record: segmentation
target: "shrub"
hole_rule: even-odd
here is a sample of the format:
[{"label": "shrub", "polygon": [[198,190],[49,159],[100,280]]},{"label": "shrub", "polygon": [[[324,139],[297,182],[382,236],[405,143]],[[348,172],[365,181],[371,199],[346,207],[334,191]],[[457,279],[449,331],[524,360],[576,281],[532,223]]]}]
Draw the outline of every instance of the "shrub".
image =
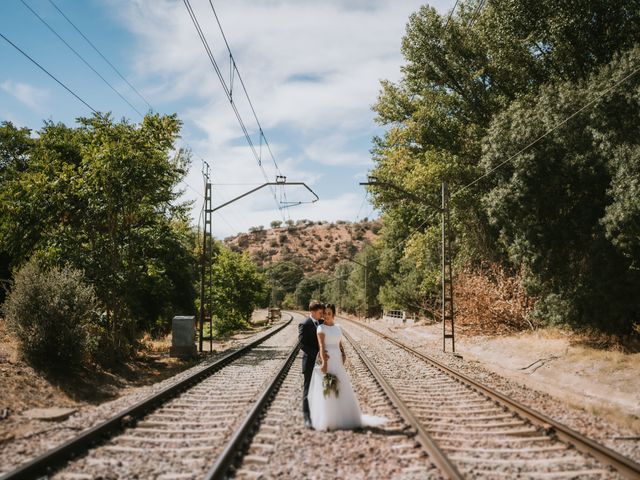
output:
[{"label": "shrub", "polygon": [[524,271],[511,272],[496,264],[486,264],[481,268],[465,268],[456,277],[454,281],[455,302],[457,327],[463,331],[488,335],[498,335],[538,328],[538,323],[532,315],[537,299],[528,295],[523,284],[524,276]]},{"label": "shrub", "polygon": [[69,367],[79,365],[84,359],[88,350],[88,328],[95,322],[98,306],[93,288],[85,283],[83,272],[70,268],[52,268],[46,271],[38,260],[31,260],[16,274],[14,288],[9,294],[3,308],[8,327],[18,340],[22,354],[29,363],[41,367]]}]

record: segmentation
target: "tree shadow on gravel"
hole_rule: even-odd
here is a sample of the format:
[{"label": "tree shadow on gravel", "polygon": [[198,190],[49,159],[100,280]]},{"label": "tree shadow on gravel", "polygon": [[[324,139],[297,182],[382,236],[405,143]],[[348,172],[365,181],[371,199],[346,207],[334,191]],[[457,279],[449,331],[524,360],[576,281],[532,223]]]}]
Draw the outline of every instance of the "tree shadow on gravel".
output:
[{"label": "tree shadow on gravel", "polygon": [[381,435],[386,436],[397,436],[402,435],[406,436],[409,434],[409,430],[405,428],[390,429],[386,429],[379,427],[365,427],[352,430],[357,434],[368,434],[368,433]]},{"label": "tree shadow on gravel", "polygon": [[39,369],[38,373],[42,375],[54,386],[58,388],[75,401],[99,404],[116,398],[122,395],[124,389],[133,388],[154,384],[177,374],[195,365],[196,360],[181,360],[164,356],[141,356],[107,369],[94,366],[63,370],[55,369]]}]

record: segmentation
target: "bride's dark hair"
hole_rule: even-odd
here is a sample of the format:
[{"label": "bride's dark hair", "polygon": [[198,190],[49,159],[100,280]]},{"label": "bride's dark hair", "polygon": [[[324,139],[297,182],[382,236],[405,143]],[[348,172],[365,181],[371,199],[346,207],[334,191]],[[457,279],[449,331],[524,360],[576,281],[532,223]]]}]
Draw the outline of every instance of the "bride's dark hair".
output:
[{"label": "bride's dark hair", "polygon": [[332,310],[333,315],[335,318],[336,312],[336,308],[335,304],[332,304],[326,303],[324,306],[325,309],[329,309]]}]

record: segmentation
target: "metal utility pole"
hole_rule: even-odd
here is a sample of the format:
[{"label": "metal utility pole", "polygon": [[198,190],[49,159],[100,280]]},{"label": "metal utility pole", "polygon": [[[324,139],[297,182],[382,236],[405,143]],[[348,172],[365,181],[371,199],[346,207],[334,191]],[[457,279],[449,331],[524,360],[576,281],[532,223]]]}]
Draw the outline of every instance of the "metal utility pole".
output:
[{"label": "metal utility pole", "polygon": [[[205,191],[203,212],[204,214],[202,248],[200,262],[201,262],[200,283],[199,342],[199,352],[203,352],[203,341],[208,339],[210,344],[210,351],[212,351],[212,342],[213,338],[212,323],[212,284],[213,278],[212,263],[212,188],[209,175],[210,169],[208,163],[204,162],[202,171],[204,182],[204,191]],[[204,338],[204,326],[206,322],[209,326],[209,333],[208,337]]]},{"label": "metal utility pole", "polygon": [[[454,320],[453,289],[452,259],[450,225],[450,211],[448,185],[446,181],[442,181],[442,203],[440,209],[442,216],[442,265],[441,269],[442,287],[442,312],[441,317],[443,325],[443,351],[446,351],[446,340],[451,338],[452,352],[455,353]],[[425,204],[424,200],[412,193],[392,183],[382,181],[370,176],[368,182],[360,182],[360,185],[385,187],[400,193],[404,199],[408,199],[420,204]],[[437,206],[431,207],[437,210]]]},{"label": "metal utility pole", "polygon": [[447,181],[443,181],[442,186],[442,313],[443,335],[443,351],[446,352],[446,340],[451,338],[452,353],[455,353],[454,320],[453,289],[453,279],[451,261],[451,248],[449,194]]},{"label": "metal utility pole", "polygon": [[368,275],[368,262],[366,257],[366,253],[365,252],[364,271],[364,293],[365,309],[364,318],[366,321],[368,314],[368,304],[369,306],[368,299],[367,279]]},{"label": "metal utility pole", "polygon": [[368,299],[367,288],[368,266],[368,262],[365,256],[365,263],[362,263],[353,259],[346,259],[346,260],[361,266],[363,267],[364,283],[364,296],[365,312],[362,319],[365,319],[368,311]]}]

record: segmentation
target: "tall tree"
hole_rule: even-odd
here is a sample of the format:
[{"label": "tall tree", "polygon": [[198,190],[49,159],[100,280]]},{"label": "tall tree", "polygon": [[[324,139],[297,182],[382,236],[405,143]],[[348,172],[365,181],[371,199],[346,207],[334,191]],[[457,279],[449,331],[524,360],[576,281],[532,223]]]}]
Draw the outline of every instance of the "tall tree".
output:
[{"label": "tall tree", "polygon": [[[179,203],[177,185],[187,172],[189,153],[174,148],[181,124],[176,116],[147,115],[139,125],[115,121],[108,115],[97,114],[92,117],[79,119],[79,128],[46,122],[29,154],[25,170],[2,183],[0,194],[0,227],[2,247],[9,252],[14,266],[18,266],[34,255],[51,264],[69,264],[84,271],[87,278],[96,288],[96,292],[105,307],[105,323],[115,342],[124,346],[132,340],[141,326],[147,326],[171,308],[172,291],[194,292],[182,271],[193,272],[192,254],[186,238],[179,233],[187,221],[187,205]],[[178,269],[174,264],[178,259],[187,262]],[[150,300],[155,302],[155,308],[148,309]],[[182,309],[188,303],[182,298]]]},{"label": "tall tree", "polygon": [[218,334],[223,334],[246,326],[254,309],[262,303],[267,291],[265,274],[259,272],[247,254],[239,254],[216,242],[213,263],[213,285],[212,294],[214,321],[214,328]]},{"label": "tall tree", "polygon": [[[458,192],[452,203],[452,226],[457,262],[479,264],[487,260],[509,263],[511,259],[498,240],[502,229],[510,226],[489,219],[483,200],[492,184],[483,181],[466,190],[457,191],[486,171],[481,161],[483,144],[496,117],[515,103],[527,98],[534,102],[541,88],[557,82],[582,82],[613,59],[616,54],[639,43],[640,0],[580,0],[571,4],[546,0],[531,3],[523,0],[506,1],[463,1],[449,23],[431,7],[423,7],[410,17],[401,48],[406,62],[398,83],[383,81],[375,110],[378,122],[388,127],[384,136],[374,139],[373,156],[376,165],[372,173],[383,182],[396,184],[414,195],[404,197],[398,190],[372,187],[373,200],[385,216],[382,244],[390,249],[389,260],[380,264],[388,280],[381,290],[383,303],[408,309],[417,297],[437,299],[432,273],[438,268],[437,247],[438,210],[441,181],[447,180],[452,191]],[[421,265],[423,274],[404,275],[411,261]],[[420,197],[424,201],[414,202],[410,197]],[[413,291],[419,294],[411,298],[406,294]]]},{"label": "tall tree", "polygon": [[607,94],[588,110],[555,129],[559,119],[566,118],[637,69],[640,62],[640,46],[621,56],[582,83],[564,82],[551,84],[536,95],[513,104],[495,119],[487,139],[483,165],[488,171],[546,131],[552,132],[495,172],[491,180],[493,187],[484,199],[491,221],[500,232],[499,241],[514,265],[525,265],[530,285],[542,298],[537,311],[547,319],[580,325],[587,323],[613,332],[630,333],[634,322],[640,322],[640,302],[634,292],[640,288],[640,252],[636,235],[640,230],[640,199],[637,184],[639,170],[640,134],[640,74],[627,79],[624,87]]},{"label": "tall tree", "polygon": [[[35,143],[30,136],[31,131],[26,128],[17,128],[10,122],[5,122],[0,123],[0,188],[2,188],[2,184],[25,169],[27,164],[29,152]],[[11,257],[8,251],[4,248],[0,247],[0,280],[3,284],[0,287],[0,303],[4,302],[6,282],[10,281],[11,275],[10,269],[11,263]]]}]

